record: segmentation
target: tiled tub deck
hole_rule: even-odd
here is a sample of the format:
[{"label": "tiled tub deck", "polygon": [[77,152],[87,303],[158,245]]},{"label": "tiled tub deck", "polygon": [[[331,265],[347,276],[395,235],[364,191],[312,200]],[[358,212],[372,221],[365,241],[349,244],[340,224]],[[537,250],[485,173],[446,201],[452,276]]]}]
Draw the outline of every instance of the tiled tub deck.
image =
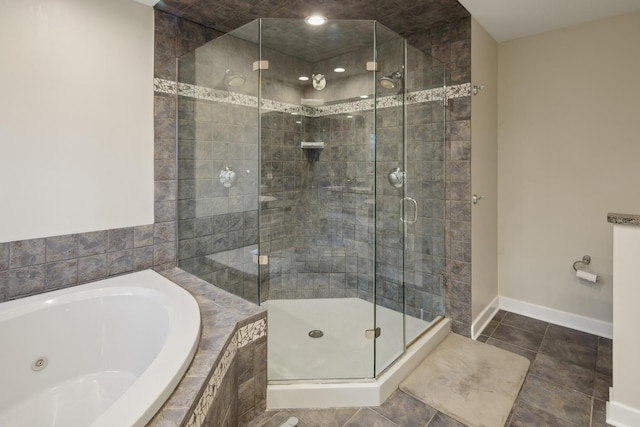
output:
[{"label": "tiled tub deck", "polygon": [[251,419],[265,410],[266,394],[266,315],[265,310],[177,268],[160,272],[163,276],[185,288],[195,297],[200,307],[202,328],[200,342],[192,363],[174,392],[147,426],[151,427],[201,427],[235,426]]}]

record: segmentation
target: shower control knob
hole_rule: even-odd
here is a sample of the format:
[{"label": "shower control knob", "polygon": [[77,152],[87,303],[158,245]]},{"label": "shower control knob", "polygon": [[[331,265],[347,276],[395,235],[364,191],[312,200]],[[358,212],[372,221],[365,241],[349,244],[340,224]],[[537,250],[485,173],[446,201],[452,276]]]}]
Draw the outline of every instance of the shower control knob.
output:
[{"label": "shower control knob", "polygon": [[224,187],[228,188],[232,187],[235,183],[237,179],[237,175],[233,168],[231,167],[225,167],[220,173],[219,178]]},{"label": "shower control knob", "polygon": [[388,180],[391,185],[396,188],[398,188],[402,187],[404,183],[405,173],[401,171],[402,170],[398,167],[394,167],[388,175]]},{"label": "shower control knob", "polygon": [[312,84],[315,90],[321,90],[325,88],[326,84],[326,79],[324,75],[320,74],[313,74],[312,77]]}]

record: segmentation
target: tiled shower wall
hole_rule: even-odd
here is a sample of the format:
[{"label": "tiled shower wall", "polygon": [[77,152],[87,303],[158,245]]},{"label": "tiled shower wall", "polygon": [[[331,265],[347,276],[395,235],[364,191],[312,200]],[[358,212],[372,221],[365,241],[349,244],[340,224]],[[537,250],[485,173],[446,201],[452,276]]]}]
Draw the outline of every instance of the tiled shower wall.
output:
[{"label": "tiled shower wall", "polygon": [[[444,173],[444,110],[442,100],[406,104],[406,114],[401,107],[379,108],[377,112],[377,156],[376,160],[377,176],[377,208],[376,269],[378,300],[383,305],[421,319],[430,320],[444,313],[444,292],[441,275],[445,270]],[[442,87],[444,82],[444,65],[409,45],[404,83],[409,94]],[[416,222],[406,224],[406,238],[402,239],[404,224],[400,221],[401,211],[399,202],[403,196],[415,198],[418,204]],[[402,167],[406,172],[405,194],[402,189],[391,187],[386,177],[393,167]],[[391,44],[380,46],[382,74],[387,75],[398,67],[397,63],[385,64],[385,58],[394,58],[392,54],[385,54],[386,47],[396,52],[401,49]],[[405,218],[412,219],[413,210],[409,203],[405,203]],[[406,137],[406,146],[403,151],[402,140]],[[403,124],[407,128],[404,136]]]},{"label": "tiled shower wall", "polygon": [[277,252],[269,286],[269,297],[273,299],[284,298],[318,298],[357,297],[359,286],[364,288],[363,294],[368,291],[367,279],[372,278],[373,273],[371,239],[373,216],[372,193],[372,169],[369,138],[370,133],[365,116],[354,114],[349,118],[345,113],[323,117],[307,117],[303,119],[305,123],[304,141],[323,141],[325,146],[316,162],[310,164],[300,146],[300,139],[294,142],[294,168],[295,174],[292,178],[294,189],[290,216],[285,211],[285,220],[290,219],[288,228],[290,235],[289,246]]},{"label": "tiled shower wall", "polygon": [[[452,319],[454,332],[469,336],[471,331],[471,184],[470,168],[472,151],[470,130],[471,122],[470,95],[450,100],[446,107],[447,120],[445,161],[446,173],[446,269],[448,283],[446,290],[446,315]],[[408,40],[410,44],[428,53],[435,58],[445,63],[447,67],[447,85],[471,83],[471,19],[465,18],[439,24],[411,36]]]},{"label": "tiled shower wall", "polygon": [[[456,332],[469,335],[471,320],[471,298],[470,219],[470,166],[471,152],[470,129],[470,96],[449,100],[446,109],[447,118],[445,155],[446,165],[446,215],[445,227],[446,249],[446,271],[448,279],[446,306],[447,315],[453,320],[453,327]],[[470,17],[440,24],[424,30],[416,32],[410,36],[409,43],[447,64],[447,85],[470,83]],[[176,18],[165,15],[174,25],[169,31],[161,31],[165,42],[158,42],[158,31],[156,41],[156,54],[171,51],[177,53],[176,46],[183,46],[182,54],[188,51],[184,46],[196,47],[219,33],[200,27],[199,31],[191,30],[198,27],[192,24],[184,25],[187,29],[180,29]],[[155,75],[171,80],[173,72],[171,66],[161,66],[160,69],[172,71],[162,74],[157,71]],[[346,292],[353,287],[352,271],[345,271]],[[285,140],[297,139],[295,126],[293,130],[283,129]],[[275,223],[275,233],[282,233],[283,224]],[[273,215],[273,218],[289,218],[285,215]],[[419,245],[415,247],[416,252],[425,251]],[[402,34],[404,28],[395,28],[391,28]],[[275,205],[274,209],[288,209],[287,207]],[[283,115],[283,120],[291,121],[291,117]],[[160,146],[169,147],[168,141]],[[162,17],[163,13],[157,12],[157,17]],[[162,55],[166,60],[171,56]],[[300,254],[297,262],[302,262]],[[311,268],[315,268],[312,261]],[[172,35],[175,39],[169,40]]]},{"label": "tiled shower wall", "polygon": [[[444,311],[443,292],[439,273],[444,271],[444,176],[443,115],[442,100],[408,106],[409,144],[411,164],[411,194],[420,200],[419,223],[409,227],[408,256],[403,258],[403,242],[399,203],[403,191],[388,185],[386,175],[390,169],[403,164],[403,112],[400,96],[397,106],[380,99],[376,124],[373,111],[351,111],[360,94],[372,94],[375,89],[373,75],[364,65],[374,56],[372,46],[312,64],[274,51],[263,51],[263,59],[269,59],[269,69],[262,72],[262,85],[275,101],[297,105],[300,98],[322,97],[326,105],[348,102],[338,109],[346,112],[319,117],[295,115],[279,111],[263,113],[261,125],[261,254],[269,254],[269,267],[261,282],[262,299],[356,297],[373,301],[375,267],[379,305],[402,311],[404,305],[403,276],[407,285],[407,313],[430,320]],[[251,162],[257,155],[254,125],[257,112],[255,107],[242,105],[242,95],[257,95],[250,66],[257,53],[256,46],[228,35],[200,48],[181,60],[179,82],[216,90],[227,66],[243,71],[248,78],[242,88],[223,89],[214,95],[178,96],[179,126],[178,210],[179,266],[217,285],[257,303],[257,269],[251,262],[251,250],[255,250],[256,223],[247,228],[248,216],[254,217],[252,202],[257,201],[257,182],[240,171],[256,168]],[[415,49],[411,54],[407,81],[411,92],[443,87],[443,67]],[[381,75],[400,70],[404,61],[401,38],[377,46]],[[320,93],[308,85],[292,84],[298,75],[315,72],[327,72],[328,86]],[[240,172],[237,183],[230,189],[223,188],[215,175],[226,163]],[[309,162],[300,146],[301,141],[324,141],[325,146],[316,162]],[[376,205],[373,188],[375,167],[379,169]],[[330,73],[335,66],[348,64],[347,73]],[[379,92],[380,97],[393,98],[399,89]],[[378,129],[375,149],[372,143],[375,125]],[[378,228],[373,227],[374,209],[378,219]],[[378,259],[374,267],[374,241]]]}]

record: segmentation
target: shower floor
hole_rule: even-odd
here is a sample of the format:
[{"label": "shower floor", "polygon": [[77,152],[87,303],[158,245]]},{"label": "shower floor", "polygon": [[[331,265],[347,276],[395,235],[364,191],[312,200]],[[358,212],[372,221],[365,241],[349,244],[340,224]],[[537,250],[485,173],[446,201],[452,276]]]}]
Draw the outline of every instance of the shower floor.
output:
[{"label": "shower floor", "polygon": [[[403,314],[380,306],[375,306],[377,324],[381,329],[381,336],[375,340],[375,360],[374,356],[374,340],[365,338],[365,330],[374,328],[374,304],[358,298],[342,298],[338,299],[306,299],[270,300],[262,304],[268,311],[268,380],[308,380],[370,378],[374,378],[374,359],[376,375],[383,370],[403,352]],[[431,322],[406,316],[406,341],[410,342],[429,326]],[[311,338],[308,333],[313,330],[319,330],[323,332],[322,338]]]}]

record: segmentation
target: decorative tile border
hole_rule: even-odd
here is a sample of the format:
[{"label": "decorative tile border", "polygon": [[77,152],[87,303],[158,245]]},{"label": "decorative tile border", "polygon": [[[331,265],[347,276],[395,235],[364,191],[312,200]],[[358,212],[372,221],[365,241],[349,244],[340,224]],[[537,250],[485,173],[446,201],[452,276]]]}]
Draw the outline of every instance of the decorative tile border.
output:
[{"label": "decorative tile border", "polygon": [[453,85],[455,86],[446,87],[446,100],[450,99],[463,97],[467,97],[471,96],[471,83],[463,83],[465,84]]},{"label": "decorative tile border", "polygon": [[238,329],[232,338],[223,355],[206,385],[206,387],[185,427],[201,427],[204,423],[208,412],[217,394],[221,384],[239,349],[266,335],[267,322],[267,318],[262,318],[257,321],[244,326]]},{"label": "decorative tile border", "polygon": [[236,334],[238,347],[241,348],[262,337],[266,336],[267,324],[266,318],[263,318],[257,321],[239,328]]},{"label": "decorative tile border", "polygon": [[[257,108],[258,104],[258,98],[254,96],[233,93],[226,91],[183,83],[178,83],[154,77],[154,88],[156,92],[183,96],[198,99]],[[266,99],[261,99],[261,107],[266,110],[282,112],[301,115],[307,117],[320,117],[332,115],[374,110],[374,100],[368,99],[315,107],[303,106]],[[406,104],[412,104],[438,101],[471,96],[471,83],[465,83],[448,87],[411,92],[406,95]],[[397,96],[378,97],[376,107],[381,108],[396,107],[402,105],[402,98]]]}]

